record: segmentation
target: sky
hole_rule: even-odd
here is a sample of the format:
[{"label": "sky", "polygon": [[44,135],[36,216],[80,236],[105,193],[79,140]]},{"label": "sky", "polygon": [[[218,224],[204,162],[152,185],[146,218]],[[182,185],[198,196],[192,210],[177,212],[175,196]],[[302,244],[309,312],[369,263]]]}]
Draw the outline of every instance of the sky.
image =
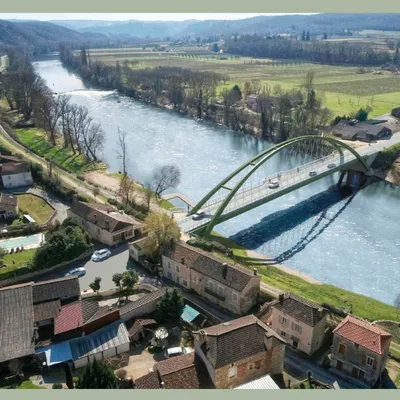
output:
[{"label": "sky", "polygon": [[140,14],[128,13],[113,13],[109,14],[97,13],[92,13],[88,14],[84,13],[66,13],[62,14],[50,13],[0,13],[0,19],[22,19],[39,20],[43,21],[52,20],[96,20],[119,21],[131,20],[154,21],[180,21],[192,19],[200,20],[219,19],[228,20],[249,18],[251,17],[263,15],[288,15],[286,14],[278,13],[274,14],[268,13],[261,14],[229,13],[199,13],[195,14],[185,13],[175,13],[171,14],[165,13],[144,13]]}]

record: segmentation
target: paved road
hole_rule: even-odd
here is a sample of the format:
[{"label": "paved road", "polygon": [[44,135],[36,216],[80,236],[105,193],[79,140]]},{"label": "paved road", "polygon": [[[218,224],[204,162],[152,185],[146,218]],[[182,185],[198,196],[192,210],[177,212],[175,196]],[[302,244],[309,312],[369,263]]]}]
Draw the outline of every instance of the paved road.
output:
[{"label": "paved road", "polygon": [[302,357],[287,346],[285,352],[284,370],[291,375],[297,379],[302,380],[307,378],[308,371],[311,371],[313,377],[318,380],[324,383],[332,385],[336,380],[341,388],[346,389],[360,389],[359,387],[351,383],[340,378],[323,368],[316,364],[312,361]]}]

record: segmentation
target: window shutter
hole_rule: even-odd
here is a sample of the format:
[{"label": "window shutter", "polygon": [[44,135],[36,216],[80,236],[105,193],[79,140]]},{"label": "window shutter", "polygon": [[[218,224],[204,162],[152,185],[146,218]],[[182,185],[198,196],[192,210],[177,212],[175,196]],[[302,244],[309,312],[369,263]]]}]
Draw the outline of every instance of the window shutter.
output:
[{"label": "window shutter", "polygon": [[373,369],[376,370],[377,368],[377,360],[374,360],[373,365]]},{"label": "window shutter", "polygon": [[366,355],[363,355],[362,358],[362,364],[365,365],[366,363]]}]

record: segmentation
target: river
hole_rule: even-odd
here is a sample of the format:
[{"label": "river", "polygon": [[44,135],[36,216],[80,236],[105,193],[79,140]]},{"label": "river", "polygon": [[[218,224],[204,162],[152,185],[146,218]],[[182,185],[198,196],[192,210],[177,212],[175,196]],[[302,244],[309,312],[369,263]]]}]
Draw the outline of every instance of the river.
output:
[{"label": "river", "polygon": [[[392,304],[400,289],[400,188],[383,182],[373,184],[358,192],[354,198],[340,200],[335,193],[327,193],[327,188],[337,181],[337,176],[329,176],[215,227],[218,232],[231,238],[250,249],[277,259],[282,264],[311,276],[324,283],[332,284]],[[86,106],[96,122],[100,123],[106,134],[103,158],[108,164],[111,171],[118,171],[121,167],[114,151],[118,126],[128,132],[130,156],[129,173],[140,182],[148,182],[155,166],[170,163],[178,165],[182,172],[181,184],[176,188],[194,201],[198,201],[221,180],[241,164],[271,145],[267,142],[220,127],[199,123],[171,111],[143,104],[125,97],[120,97],[110,91],[98,91],[87,89],[80,78],[69,72],[53,57],[35,62],[36,69],[54,92],[69,92],[72,102]],[[307,160],[303,157],[285,153],[272,158],[254,179],[259,179],[267,174],[293,168]]]}]

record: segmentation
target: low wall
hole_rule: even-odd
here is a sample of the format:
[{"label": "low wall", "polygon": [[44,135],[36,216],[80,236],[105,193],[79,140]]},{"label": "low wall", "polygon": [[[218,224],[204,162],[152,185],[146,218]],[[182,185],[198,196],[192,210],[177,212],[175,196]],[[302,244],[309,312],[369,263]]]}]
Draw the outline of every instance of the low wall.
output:
[{"label": "low wall", "polygon": [[21,283],[33,281],[34,279],[39,277],[61,269],[71,263],[82,260],[91,256],[93,252],[93,246],[82,254],[74,259],[66,261],[55,266],[42,270],[36,271],[29,273],[13,278],[6,279],[4,280],[0,280],[0,287],[3,287]]}]

